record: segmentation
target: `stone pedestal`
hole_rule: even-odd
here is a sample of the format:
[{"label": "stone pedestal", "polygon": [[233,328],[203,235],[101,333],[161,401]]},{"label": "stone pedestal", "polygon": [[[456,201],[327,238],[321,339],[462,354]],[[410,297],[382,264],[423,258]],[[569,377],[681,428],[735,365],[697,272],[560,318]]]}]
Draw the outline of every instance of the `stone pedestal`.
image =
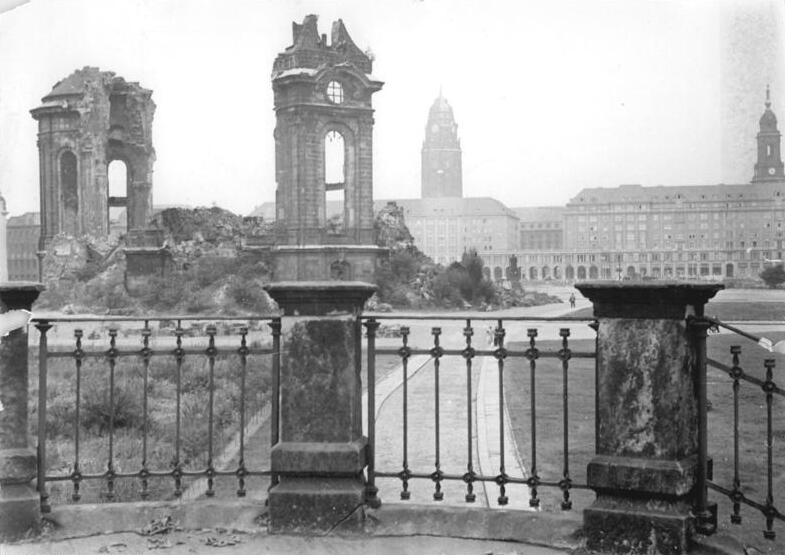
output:
[{"label": "stone pedestal", "polygon": [[335,280],[372,282],[375,278],[375,271],[380,259],[388,253],[387,249],[372,245],[354,245],[348,244],[320,245],[288,245],[277,246],[273,250],[275,264],[274,269],[275,279],[280,281],[297,280]]},{"label": "stone pedestal", "polygon": [[364,481],[362,473],[366,463],[366,440],[362,435],[362,396],[360,376],[360,330],[358,316],[364,303],[375,291],[375,286],[359,282],[298,282],[270,284],[266,289],[283,310],[280,387],[280,418],[279,441],[271,451],[271,467],[279,482],[269,491],[269,530],[273,533],[324,533],[342,522],[342,528],[353,523],[359,527],[364,519]]},{"label": "stone pedestal", "polygon": [[588,465],[588,484],[598,494],[595,503],[583,513],[588,549],[614,553],[677,554],[686,553],[694,522],[692,511],[698,467],[698,377],[694,369],[698,336],[688,329],[686,318],[691,315],[702,316],[705,303],[724,286],[704,283],[596,281],[580,283],[575,286],[593,302],[595,314],[599,322],[597,348],[597,435],[596,455]]},{"label": "stone pedestal", "polygon": [[[36,532],[40,524],[40,498],[32,483],[37,471],[35,451],[29,446],[27,409],[28,403],[28,335],[27,326],[9,332],[7,336],[0,338],[0,401],[2,405],[0,412],[0,541],[17,539],[31,532]],[[3,313],[13,310],[24,309],[29,310],[43,288],[39,283],[18,282],[0,284],[0,301]]]},{"label": "stone pedestal", "polygon": [[165,277],[172,271],[172,253],[164,244],[163,230],[147,228],[146,229],[130,229],[126,236],[126,245],[124,253],[126,259],[125,288],[132,295],[140,295],[148,292],[150,286],[149,279],[154,276]]}]

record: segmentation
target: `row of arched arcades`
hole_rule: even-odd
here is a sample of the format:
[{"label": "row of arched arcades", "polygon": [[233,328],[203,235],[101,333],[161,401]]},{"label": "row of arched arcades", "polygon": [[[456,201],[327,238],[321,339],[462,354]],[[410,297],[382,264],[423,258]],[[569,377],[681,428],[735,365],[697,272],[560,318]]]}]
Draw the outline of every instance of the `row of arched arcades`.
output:
[{"label": "row of arched arcades", "polygon": [[[520,269],[522,279],[534,281],[539,280],[573,280],[639,278],[644,277],[659,278],[708,277],[734,277],[735,273],[734,264],[728,263],[723,266],[719,265],[683,266],[654,266],[650,268],[644,266],[636,267],[631,265],[621,268],[599,267],[595,265],[559,266],[532,266]],[[510,278],[501,266],[495,266],[492,271],[488,266],[484,268],[486,278],[498,281]]]}]

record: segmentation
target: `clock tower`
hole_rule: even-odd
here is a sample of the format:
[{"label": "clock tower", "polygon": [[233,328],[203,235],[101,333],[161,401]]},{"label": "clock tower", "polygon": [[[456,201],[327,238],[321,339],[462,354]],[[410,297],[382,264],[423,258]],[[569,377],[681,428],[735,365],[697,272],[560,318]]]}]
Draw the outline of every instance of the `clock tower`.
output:
[{"label": "clock tower", "polygon": [[754,167],[753,183],[785,180],[785,174],[780,151],[781,135],[777,127],[777,118],[771,109],[770,92],[767,86],[764,113],[760,119],[760,130],[757,136],[757,162]]},{"label": "clock tower", "polygon": [[462,153],[452,109],[441,93],[431,106],[425,132],[425,138],[422,149],[422,155],[421,194],[422,198],[462,197]]}]

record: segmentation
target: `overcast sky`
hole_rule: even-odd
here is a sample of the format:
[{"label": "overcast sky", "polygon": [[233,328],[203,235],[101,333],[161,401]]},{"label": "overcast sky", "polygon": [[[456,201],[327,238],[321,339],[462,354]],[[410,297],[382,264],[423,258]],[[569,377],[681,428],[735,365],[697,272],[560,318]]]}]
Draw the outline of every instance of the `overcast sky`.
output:
[{"label": "overcast sky", "polygon": [[[428,109],[441,88],[454,110],[463,145],[464,196],[493,196],[512,206],[560,205],[584,187],[639,183],[646,185],[708,184],[720,181],[720,21],[717,3],[709,1],[469,0],[304,1],[298,0],[34,0],[0,16],[0,187],[12,215],[38,209],[38,165],[35,122],[28,113],[57,81],[84,65],[100,66],[152,90],[156,109],[153,136],[155,151],[154,204],[218,205],[245,215],[256,205],[274,200],[274,117],[270,76],[274,56],[291,43],[291,23],[312,12],[320,16],[320,32],[329,34],[331,21],[341,17],[358,46],[375,54],[374,75],[386,84],[375,96],[374,193],[376,198],[417,197],[420,191],[420,153]],[[785,115],[785,91],[774,91],[775,110]],[[763,91],[759,110],[749,116],[756,123],[762,109]]]}]

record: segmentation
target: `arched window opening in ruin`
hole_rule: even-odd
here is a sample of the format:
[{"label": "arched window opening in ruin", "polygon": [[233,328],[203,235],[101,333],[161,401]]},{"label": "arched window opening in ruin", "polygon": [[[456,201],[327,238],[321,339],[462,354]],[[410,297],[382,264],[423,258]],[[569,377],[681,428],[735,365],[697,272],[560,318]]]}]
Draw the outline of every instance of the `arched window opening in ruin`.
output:
[{"label": "arched window opening in ruin", "polygon": [[78,234],[79,201],[77,171],[77,159],[73,152],[67,151],[60,156],[60,177],[61,199],[62,212],[63,216],[62,229],[65,233],[73,235]]},{"label": "arched window opening in ruin", "polygon": [[345,142],[343,137],[338,131],[332,130],[325,135],[325,183],[328,185],[339,185],[343,186],[345,181]]},{"label": "arched window opening in ruin", "polygon": [[120,160],[112,160],[108,166],[108,217],[110,234],[115,234],[124,232],[127,227],[126,221],[127,217],[126,206],[127,208],[128,172],[127,167],[124,161]]},{"label": "arched window opening in ruin", "polygon": [[333,129],[326,134],[324,148],[325,201],[325,226],[328,233],[342,233],[344,225],[345,189],[345,144],[343,136]]}]

